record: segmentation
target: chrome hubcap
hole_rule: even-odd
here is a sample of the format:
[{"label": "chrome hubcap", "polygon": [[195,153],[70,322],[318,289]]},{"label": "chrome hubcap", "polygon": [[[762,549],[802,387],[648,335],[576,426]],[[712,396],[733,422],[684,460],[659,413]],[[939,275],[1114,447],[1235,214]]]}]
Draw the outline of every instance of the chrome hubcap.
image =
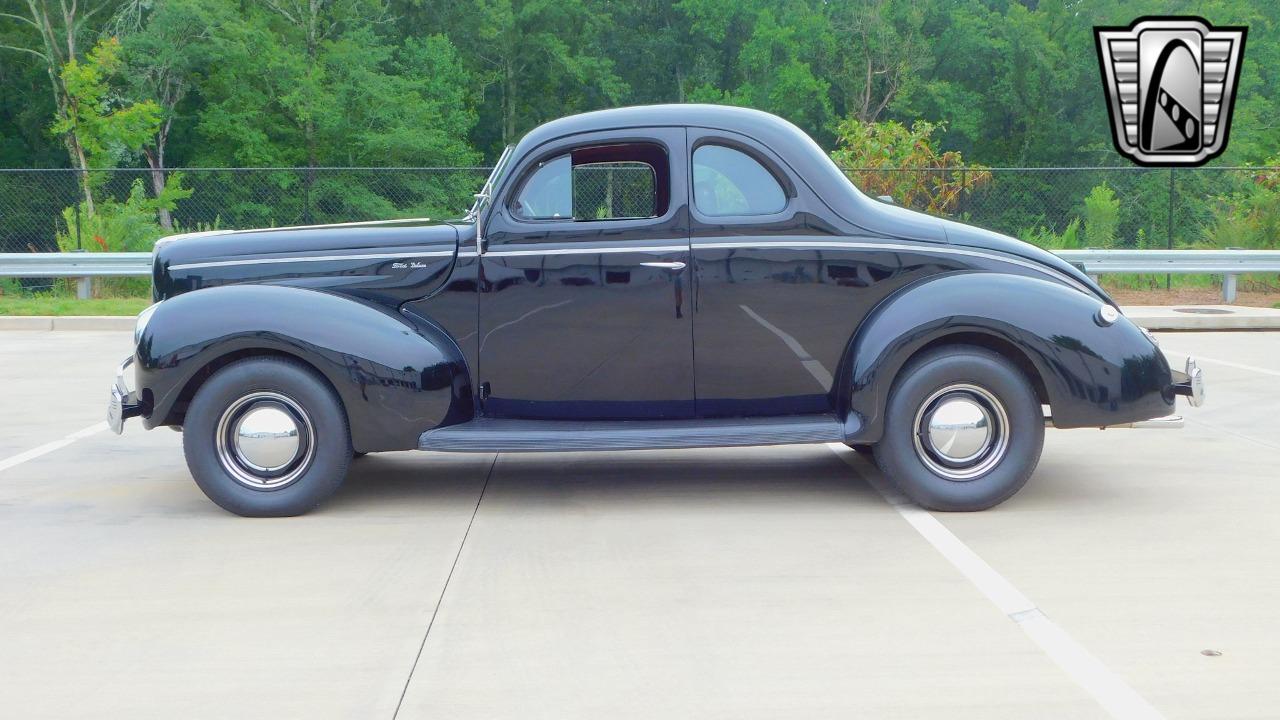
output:
[{"label": "chrome hubcap", "polygon": [[278,471],[296,458],[301,447],[298,424],[292,416],[282,408],[263,403],[244,413],[236,423],[232,435],[235,453],[243,463],[258,470],[269,472]]},{"label": "chrome hubcap", "polygon": [[977,478],[992,469],[1003,459],[1008,447],[1008,421],[1006,412],[997,398],[984,388],[969,384],[953,384],[934,392],[921,405],[916,417],[914,443],[918,457],[931,471],[949,480],[963,481]]},{"label": "chrome hubcap", "polygon": [[295,401],[277,392],[260,391],[244,396],[230,405],[220,419],[217,432],[217,454],[222,467],[238,482],[254,489],[277,489],[295,481],[305,472],[314,453],[314,433],[308,415]]}]

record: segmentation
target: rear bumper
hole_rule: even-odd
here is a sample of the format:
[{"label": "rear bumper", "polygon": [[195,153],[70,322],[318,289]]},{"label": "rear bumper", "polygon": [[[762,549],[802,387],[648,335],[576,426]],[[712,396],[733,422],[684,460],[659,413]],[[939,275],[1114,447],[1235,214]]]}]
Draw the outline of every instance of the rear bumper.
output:
[{"label": "rear bumper", "polygon": [[107,420],[112,431],[117,434],[122,434],[124,421],[142,414],[142,406],[137,397],[136,391],[130,389],[126,377],[126,371],[132,369],[133,360],[131,356],[120,364],[110,391],[110,398],[108,403]]}]

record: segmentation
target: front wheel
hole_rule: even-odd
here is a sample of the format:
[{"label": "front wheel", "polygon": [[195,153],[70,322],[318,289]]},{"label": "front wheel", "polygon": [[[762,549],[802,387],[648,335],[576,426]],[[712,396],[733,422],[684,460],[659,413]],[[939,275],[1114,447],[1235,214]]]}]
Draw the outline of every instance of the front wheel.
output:
[{"label": "front wheel", "polygon": [[187,412],[184,427],[184,450],[191,475],[208,497],[224,509],[243,516],[276,517],[299,515],[313,508],[337,490],[345,476],[352,456],[348,425],[341,403],[325,380],[300,363],[282,358],[253,358],[236,362],[216,372],[197,392]]},{"label": "front wheel", "polygon": [[1028,379],[1015,365],[993,352],[973,346],[952,346],[936,349],[912,361],[896,379],[886,407],[884,437],[873,447],[879,468],[909,498],[925,508],[947,511],[972,511],[990,508],[1013,496],[1027,481],[1038,463],[1043,444],[1044,420],[1039,401]]}]

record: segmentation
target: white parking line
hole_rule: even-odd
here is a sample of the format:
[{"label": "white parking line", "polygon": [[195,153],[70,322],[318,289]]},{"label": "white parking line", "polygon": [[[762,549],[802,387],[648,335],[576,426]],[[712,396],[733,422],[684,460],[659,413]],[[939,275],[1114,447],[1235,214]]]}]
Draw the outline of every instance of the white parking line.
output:
[{"label": "white parking line", "polygon": [[931,513],[913,504],[876,473],[865,473],[848,448],[838,442],[827,446],[870,483],[903,518],[1001,611],[1012,620],[1063,670],[1114,718],[1156,720],[1164,717],[1120,677],[1051,620],[1027,597],[952,533]]},{"label": "white parking line", "polygon": [[748,314],[751,318],[781,339],[799,358],[803,367],[816,379],[825,391],[833,385],[833,378],[830,372],[818,361],[812,357],[794,337],[770,323],[746,305],[740,305],[741,309]]},{"label": "white parking line", "polygon": [[1185,357],[1190,356],[1195,357],[1197,361],[1206,361],[1212,363],[1243,370],[1280,377],[1280,371],[1232,362],[1203,356],[1198,354],[1188,353],[1175,349],[1164,349],[1168,352]]},{"label": "white parking line", "polygon": [[74,442],[107,429],[108,424],[104,421],[69,434],[61,439],[50,442],[2,460],[0,460],[0,472],[67,446]]}]

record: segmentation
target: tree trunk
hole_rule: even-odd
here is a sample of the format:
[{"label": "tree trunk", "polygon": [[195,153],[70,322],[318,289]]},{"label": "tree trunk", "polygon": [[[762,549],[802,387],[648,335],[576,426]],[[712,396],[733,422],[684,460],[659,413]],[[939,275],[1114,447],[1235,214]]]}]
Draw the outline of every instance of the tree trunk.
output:
[{"label": "tree trunk", "polygon": [[79,172],[77,173],[85,203],[85,212],[89,217],[93,217],[95,213],[95,205],[91,187],[86,155],[76,135],[73,130],[66,135],[66,143],[73,165]]},{"label": "tree trunk", "polygon": [[[304,180],[304,224],[312,224],[311,196],[318,159],[314,113],[315,107],[314,98],[310,98],[306,119],[304,123],[304,139],[307,155],[307,168]],[[306,36],[308,64],[307,73],[310,79],[314,77],[318,63],[319,23],[320,8],[317,0],[309,0]]]},{"label": "tree trunk", "polygon": [[[27,0],[26,4],[29,14],[29,21],[38,31],[40,38],[39,49],[19,46],[5,46],[34,54],[44,60],[58,120],[65,119],[70,111],[68,97],[60,75],[63,65],[76,57],[76,26],[79,21],[77,4],[61,4],[61,30],[55,27],[54,17],[49,13],[47,5],[36,0]],[[62,138],[72,167],[79,171],[77,175],[85,201],[85,210],[92,217],[95,207],[90,186],[86,156],[76,134],[72,131]],[[89,10],[90,15],[97,10]]]},{"label": "tree trunk", "polygon": [[503,144],[506,145],[512,142],[516,132],[516,114],[515,110],[517,97],[517,81],[514,70],[513,63],[508,59],[504,64],[503,93]]},{"label": "tree trunk", "polygon": [[[144,148],[143,152],[149,167],[153,196],[159,198],[165,189],[166,177],[163,155],[164,138],[161,134],[157,139],[157,148]],[[161,207],[157,209],[158,219],[163,229],[167,232],[173,231],[173,224],[170,211],[166,208]]]}]

